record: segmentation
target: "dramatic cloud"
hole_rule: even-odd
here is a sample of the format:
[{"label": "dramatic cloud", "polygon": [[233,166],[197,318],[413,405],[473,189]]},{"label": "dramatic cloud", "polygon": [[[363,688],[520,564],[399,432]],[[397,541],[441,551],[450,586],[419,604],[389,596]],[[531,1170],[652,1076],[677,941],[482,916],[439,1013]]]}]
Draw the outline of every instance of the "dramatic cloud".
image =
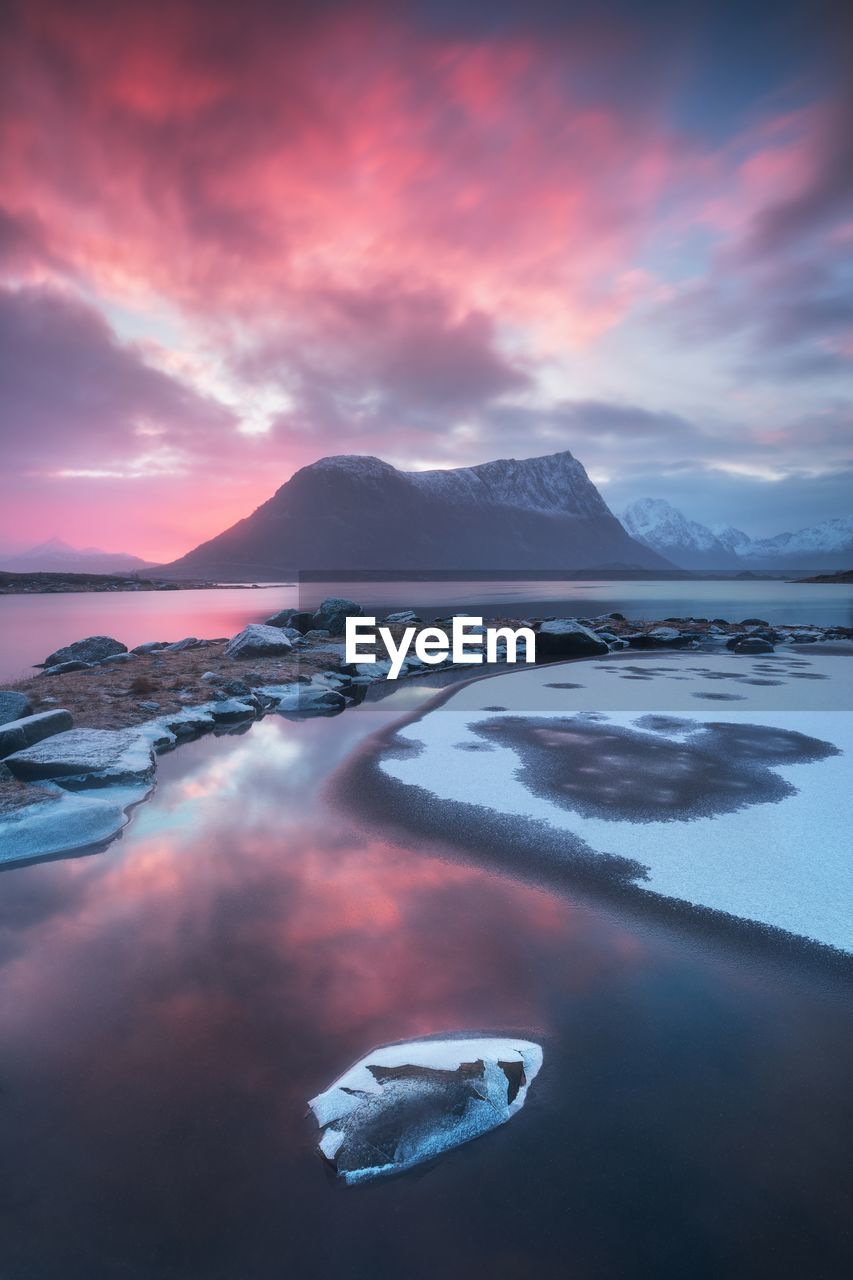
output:
[{"label": "dramatic cloud", "polygon": [[[631,468],[749,473],[755,482],[802,469],[803,425],[843,411],[853,340],[849,274],[844,265],[852,242],[850,97],[842,72],[849,25],[840,7],[759,6],[741,21],[720,7],[529,4],[329,3],[78,0],[21,0],[6,7],[0,70],[0,278],[10,380],[0,411],[10,493],[0,542],[55,531],[111,543],[166,557],[256,506],[298,466],[331,451],[378,453],[401,465],[449,465],[569,446],[604,480],[622,486]],[[836,438],[811,468],[838,466]]]}]

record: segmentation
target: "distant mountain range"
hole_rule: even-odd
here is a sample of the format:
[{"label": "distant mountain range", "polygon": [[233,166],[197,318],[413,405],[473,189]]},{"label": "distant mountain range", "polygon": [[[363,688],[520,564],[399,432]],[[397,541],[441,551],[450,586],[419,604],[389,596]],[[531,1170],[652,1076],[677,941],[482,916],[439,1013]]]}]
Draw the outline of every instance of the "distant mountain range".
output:
[{"label": "distant mountain range", "polygon": [[237,580],[273,580],[302,571],[489,571],[601,569],[672,569],[656,550],[633,539],[612,514],[580,462],[567,451],[521,461],[512,459],[452,470],[404,472],[375,457],[346,455],[324,458],[300,470],[251,515],[159,571],[168,575]]},{"label": "distant mountain range", "polygon": [[755,538],[732,526],[716,525],[709,527],[689,519],[680,511],[664,500],[647,498],[632,503],[622,515],[623,526],[632,537],[680,567],[694,569],[844,569],[853,564],[853,516],[825,521],[815,526],[762,539]]},{"label": "distant mountain range", "polygon": [[9,572],[25,573],[42,572],[92,573],[110,574],[132,572],[150,567],[150,562],[126,553],[109,553],[95,548],[77,549],[57,538],[51,539],[27,551],[7,554],[0,553],[0,569]]}]

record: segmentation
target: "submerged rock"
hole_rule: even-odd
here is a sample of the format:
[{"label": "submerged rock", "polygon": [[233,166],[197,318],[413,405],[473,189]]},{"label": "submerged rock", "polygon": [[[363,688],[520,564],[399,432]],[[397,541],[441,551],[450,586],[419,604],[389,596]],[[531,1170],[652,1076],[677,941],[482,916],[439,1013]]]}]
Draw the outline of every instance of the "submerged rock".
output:
[{"label": "submerged rock", "polygon": [[529,1086],[540,1070],[543,1056],[541,1047],[530,1041],[499,1037],[424,1040],[383,1047],[364,1057],[327,1089],[308,1103],[322,1131],[319,1149],[347,1185],[401,1173],[504,1124],[524,1106]]},{"label": "submerged rock", "polygon": [[108,657],[127,652],[127,646],[111,637],[105,636],[90,636],[59,649],[47,657],[41,665],[47,668],[71,662],[77,661],[89,664],[99,662]]},{"label": "submerged rock", "polygon": [[280,628],[261,624],[250,624],[230,640],[224,650],[224,656],[231,658],[256,658],[266,656],[284,656],[292,650],[292,642]]},{"label": "submerged rock", "polygon": [[566,658],[601,655],[608,652],[608,645],[590,629],[582,625],[574,619],[556,619],[541,623],[537,633],[537,656],[544,658]]},{"label": "submerged rock", "polygon": [[4,757],[29,747],[51,736],[72,729],[73,721],[70,711],[59,709],[53,709],[33,715],[28,715],[16,720],[0,725],[0,757]]}]

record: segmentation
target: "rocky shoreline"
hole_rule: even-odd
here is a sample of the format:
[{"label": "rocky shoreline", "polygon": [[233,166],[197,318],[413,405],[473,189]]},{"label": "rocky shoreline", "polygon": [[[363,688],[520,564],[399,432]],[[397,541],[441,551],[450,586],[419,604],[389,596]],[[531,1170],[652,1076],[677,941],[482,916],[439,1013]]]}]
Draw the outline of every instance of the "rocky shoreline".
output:
[{"label": "rocky shoreline", "polygon": [[[135,592],[197,590],[211,590],[220,588],[223,584],[215,581],[196,579],[175,580],[135,574],[98,574],[88,573],[44,572],[23,573],[0,570],[0,595],[85,593],[94,592]],[[234,583],[229,585],[235,589],[256,590],[268,588],[278,584],[268,583]]]},{"label": "rocky shoreline", "polygon": [[[176,642],[152,641],[130,650],[109,636],[89,637],[48,655],[39,674],[0,691],[0,862],[41,856],[110,839],[126,822],[128,809],[147,796],[154,783],[157,755],[203,734],[241,732],[271,711],[295,718],[336,715],[363,699],[371,684],[386,677],[387,663],[347,665],[343,639],[345,618],[362,612],[355,602],[332,597],[312,613],[288,609],[229,638],[187,637]],[[537,658],[541,663],[596,656],[621,650],[726,649],[745,655],[770,653],[777,647],[853,641],[853,629],[842,627],[771,626],[757,617],[741,620],[678,618],[638,622],[615,613],[588,619],[558,618],[504,619],[504,625],[532,627],[537,635]],[[451,660],[428,666],[414,656],[405,660],[401,676],[406,678],[454,667]],[[384,621],[397,637],[406,626],[423,625],[412,610],[388,614]],[[464,667],[465,673],[480,674],[484,667]],[[429,626],[448,624],[452,619],[433,619]]]}]

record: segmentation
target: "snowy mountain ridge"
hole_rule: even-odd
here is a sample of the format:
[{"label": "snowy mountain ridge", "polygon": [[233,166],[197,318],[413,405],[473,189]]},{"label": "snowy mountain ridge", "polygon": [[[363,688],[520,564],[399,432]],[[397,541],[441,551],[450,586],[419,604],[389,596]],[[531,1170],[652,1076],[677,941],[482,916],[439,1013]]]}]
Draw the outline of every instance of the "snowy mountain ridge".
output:
[{"label": "snowy mountain ridge", "polygon": [[632,537],[684,568],[786,568],[846,568],[853,560],[853,516],[830,519],[813,526],[767,538],[754,538],[734,526],[724,525],[706,526],[691,520],[665,500],[648,498],[632,503],[621,516],[623,525]]}]

